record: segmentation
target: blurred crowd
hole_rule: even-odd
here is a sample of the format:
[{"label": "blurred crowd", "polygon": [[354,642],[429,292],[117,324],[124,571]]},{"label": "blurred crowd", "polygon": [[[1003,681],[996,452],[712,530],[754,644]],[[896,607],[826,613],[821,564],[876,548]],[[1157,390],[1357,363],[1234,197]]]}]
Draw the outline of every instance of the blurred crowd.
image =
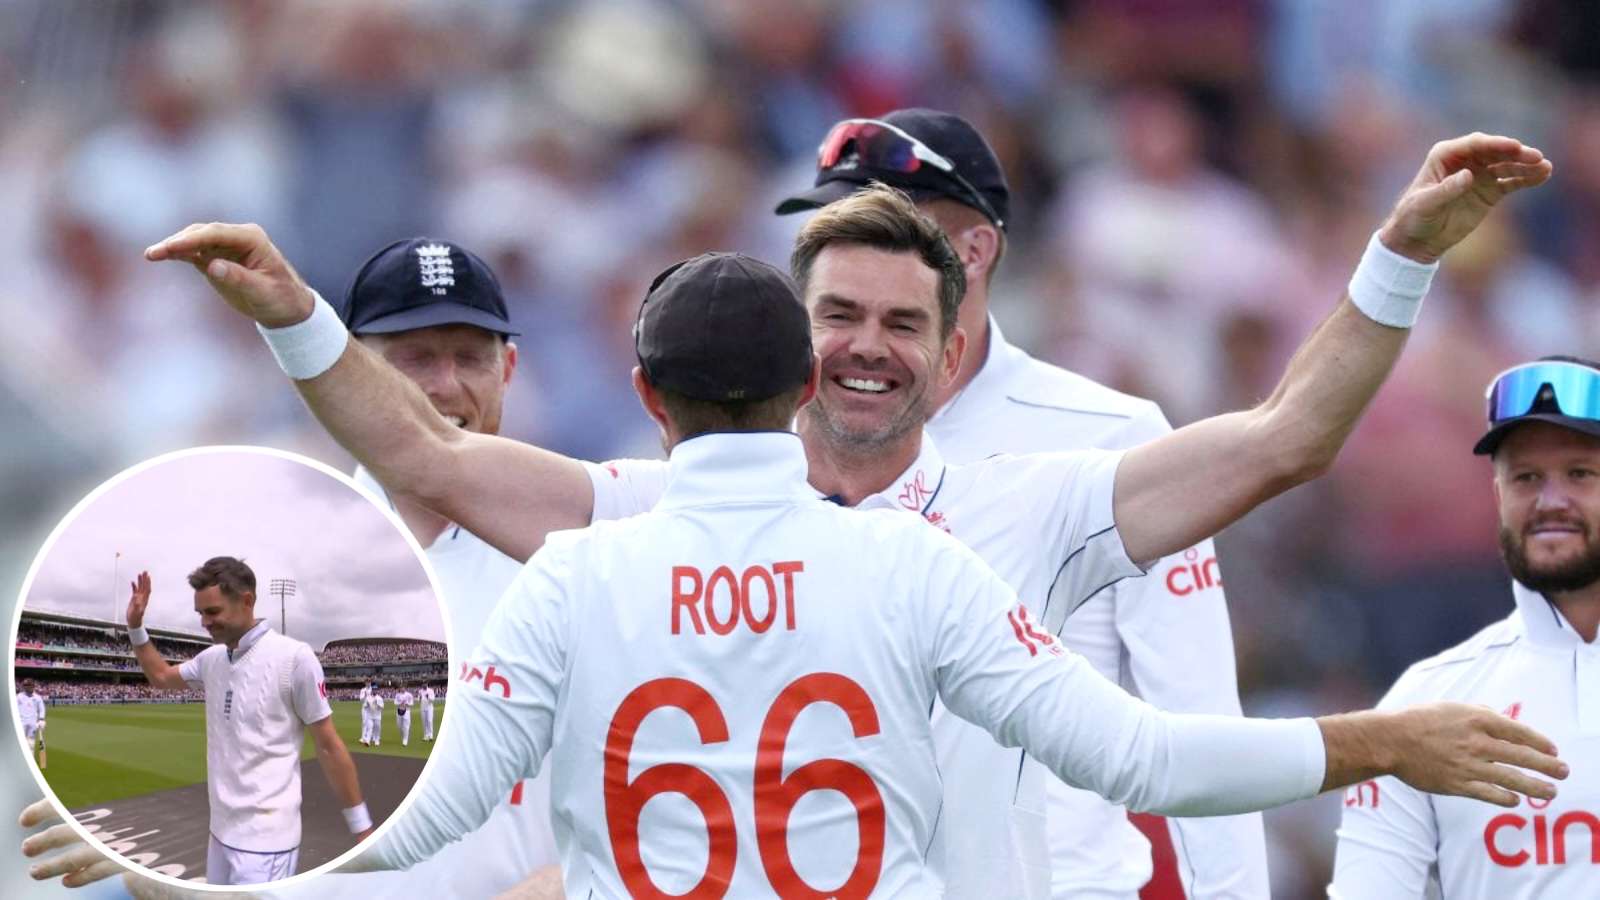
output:
[{"label": "blurred crowd", "polygon": [[317,655],[325,666],[351,664],[440,661],[448,659],[446,645],[441,642],[401,640],[388,639],[365,642],[358,641],[352,642],[347,641],[331,642]]},{"label": "blurred crowd", "polygon": [[144,682],[63,681],[46,678],[35,678],[37,693],[45,697],[47,704],[58,703],[158,702],[204,702],[204,691],[197,689],[186,689],[182,691],[171,691],[159,690]]},{"label": "blurred crowd", "polygon": [[[62,649],[120,654],[132,658],[130,645],[125,634],[111,635],[106,629],[89,626],[60,625],[27,621],[19,623],[17,645],[18,649]],[[171,661],[191,658],[207,646],[210,642],[173,640],[154,636],[152,640],[164,659]],[[69,665],[71,661],[62,657],[53,657],[58,665]],[[104,664],[99,660],[88,660],[94,664]]]},{"label": "blurred crowd", "polygon": [[139,666],[131,659],[110,659],[57,657],[32,656],[19,654],[16,659],[17,668],[76,668],[127,671],[139,671]]},{"label": "blurred crowd", "polygon": [[[770,215],[777,198],[810,184],[816,145],[834,120],[916,104],[958,111],[983,129],[1006,165],[1014,195],[1008,250],[994,289],[995,315],[1008,336],[1043,358],[1161,402],[1176,425],[1265,397],[1296,343],[1335,300],[1365,241],[1432,141],[1471,129],[1516,134],[1556,160],[1556,182],[1512,204],[1448,259],[1405,358],[1331,475],[1254,513],[1220,539],[1247,711],[1282,715],[1371,704],[1406,663],[1455,642],[1508,610],[1486,465],[1467,452],[1481,425],[1483,386],[1498,369],[1537,354],[1590,352],[1600,326],[1600,38],[1585,4],[1543,0],[877,0],[355,0],[333,5],[301,0],[10,0],[0,15],[0,238],[11,250],[0,290],[0,414],[23,425],[0,433],[1,538],[28,553],[48,526],[27,511],[62,510],[95,480],[154,452],[207,442],[261,442],[347,463],[309,419],[254,334],[181,265],[142,263],[140,248],[196,219],[261,222],[316,289],[337,299],[360,260],[390,240],[423,233],[461,241],[491,261],[508,293],[523,355],[504,423],[509,434],[588,459],[657,453],[655,433],[628,389],[631,321],[648,278],[667,262],[716,247],[783,261],[799,221]],[[1311,896],[1326,877],[1336,799],[1270,818],[1276,896]]]}]

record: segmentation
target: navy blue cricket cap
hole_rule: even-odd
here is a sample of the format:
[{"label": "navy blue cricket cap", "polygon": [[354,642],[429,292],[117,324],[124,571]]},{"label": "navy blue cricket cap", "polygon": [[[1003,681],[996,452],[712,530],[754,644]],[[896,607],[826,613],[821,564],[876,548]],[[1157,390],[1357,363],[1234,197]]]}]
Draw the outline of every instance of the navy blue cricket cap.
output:
[{"label": "navy blue cricket cap", "polygon": [[[849,196],[875,180],[903,190],[915,202],[949,198],[980,211],[1004,228],[1009,219],[1009,187],[999,161],[989,144],[973,125],[955,114],[924,108],[898,109],[877,119],[908,134],[951,163],[958,178],[953,178],[933,165],[920,165],[908,173],[893,167],[869,165],[858,148],[845,146],[831,165],[819,165],[814,188],[780,201],[774,212],[783,215],[820,208]],[[819,154],[819,163],[826,160],[829,141],[835,135],[832,129]],[[969,188],[977,190],[982,200],[973,197]]]},{"label": "navy blue cricket cap", "polygon": [[810,321],[796,285],[787,274],[769,264],[741,254],[708,253],[674,264],[655,277],[642,303],[634,331],[638,361],[649,383],[692,399],[717,402],[765,400],[804,385],[812,370],[812,345]]},{"label": "navy blue cricket cap", "polygon": [[356,273],[347,289],[339,316],[353,334],[382,334],[450,324],[472,325],[507,337],[519,334],[511,326],[500,284],[486,262],[455,243],[424,237],[416,237],[393,242],[370,257]]}]

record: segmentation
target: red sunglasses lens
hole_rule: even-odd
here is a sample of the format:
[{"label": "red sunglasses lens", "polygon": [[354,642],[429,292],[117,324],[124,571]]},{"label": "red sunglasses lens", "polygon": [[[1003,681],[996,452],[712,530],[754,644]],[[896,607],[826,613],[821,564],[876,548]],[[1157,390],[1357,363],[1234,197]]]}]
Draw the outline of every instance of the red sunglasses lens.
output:
[{"label": "red sunglasses lens", "polygon": [[839,124],[828,134],[819,151],[819,168],[826,170],[839,164],[845,147],[853,142],[857,159],[862,166],[905,173],[915,172],[922,162],[916,157],[912,144],[894,132],[872,123],[855,122]]}]

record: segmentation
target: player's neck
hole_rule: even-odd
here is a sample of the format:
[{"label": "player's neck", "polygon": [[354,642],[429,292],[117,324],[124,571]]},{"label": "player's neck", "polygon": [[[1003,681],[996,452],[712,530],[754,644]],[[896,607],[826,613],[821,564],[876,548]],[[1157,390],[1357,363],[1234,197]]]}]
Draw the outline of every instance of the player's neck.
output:
[{"label": "player's neck", "polygon": [[857,448],[822,439],[814,432],[807,437],[815,428],[802,413],[799,428],[808,463],[808,480],[813,487],[826,495],[839,498],[844,505],[854,506],[867,497],[887,489],[916,459],[921,449],[922,430],[918,427],[888,446]]},{"label": "player's neck", "polygon": [[966,346],[960,367],[951,385],[942,392],[938,399],[938,406],[942,406],[959,393],[973,380],[986,363],[988,357],[991,337],[988,314],[988,300],[985,286],[970,287],[961,305],[960,326],[966,334]]},{"label": "player's neck", "polygon": [[1600,580],[1578,590],[1547,595],[1556,606],[1566,620],[1586,643],[1594,643],[1600,630]]}]

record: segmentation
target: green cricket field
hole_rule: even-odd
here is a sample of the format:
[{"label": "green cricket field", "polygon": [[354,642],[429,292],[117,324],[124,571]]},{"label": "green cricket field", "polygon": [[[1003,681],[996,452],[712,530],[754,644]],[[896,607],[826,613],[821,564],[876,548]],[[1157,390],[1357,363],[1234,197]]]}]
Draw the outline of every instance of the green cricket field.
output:
[{"label": "green cricket field", "polygon": [[[48,767],[44,773],[51,788],[69,810],[206,782],[206,745],[204,703],[162,704],[61,705],[49,707],[46,735]],[[412,711],[409,746],[402,746],[392,706],[385,707],[380,747],[361,746],[360,704],[355,701],[332,702],[335,726],[352,754],[426,759],[434,744],[422,741],[421,709]],[[308,733],[302,749],[302,760],[315,757],[314,745]],[[443,703],[435,709],[435,733],[443,719]]]}]

